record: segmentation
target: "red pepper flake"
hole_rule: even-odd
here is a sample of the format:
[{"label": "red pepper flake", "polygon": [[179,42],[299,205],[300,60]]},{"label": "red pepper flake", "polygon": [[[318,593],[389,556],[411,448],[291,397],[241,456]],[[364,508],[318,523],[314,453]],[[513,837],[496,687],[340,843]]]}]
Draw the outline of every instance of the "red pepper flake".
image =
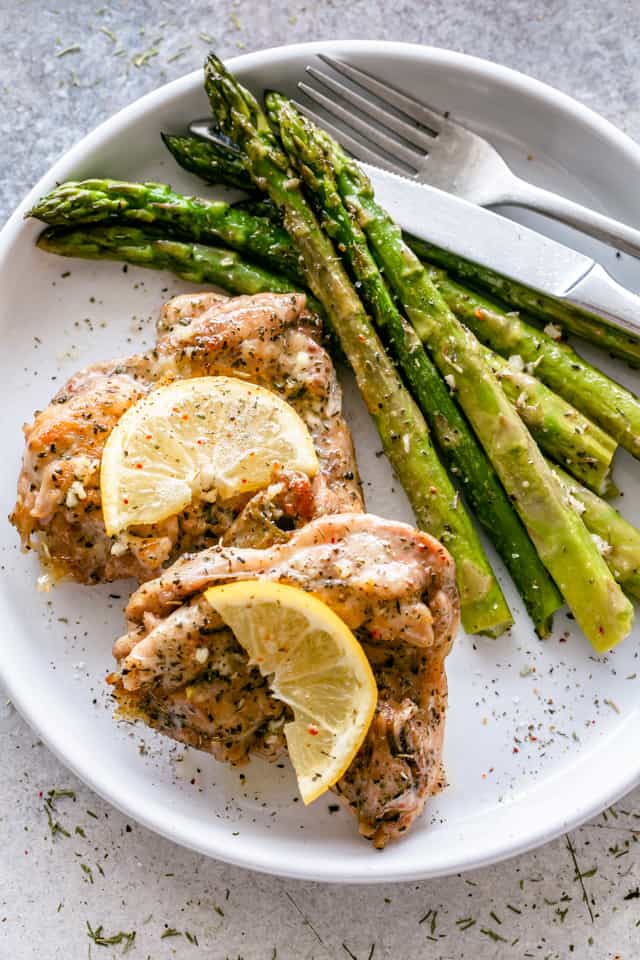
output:
[{"label": "red pepper flake", "polygon": [[318,735],[318,728],[314,725],[310,724],[308,727],[308,733],[312,736],[314,736]]},{"label": "red pepper flake", "polygon": [[513,755],[514,754],[518,754],[519,752],[519,748],[514,746],[512,750]]},{"label": "red pepper flake", "polygon": [[183,414],[181,418],[183,421],[187,421],[189,418],[188,414]]},{"label": "red pepper flake", "polygon": [[152,435],[151,434],[148,434],[144,436],[146,440],[150,440],[152,439]]},{"label": "red pepper flake", "polygon": [[137,463],[136,466],[137,469],[143,469],[143,464],[141,463]]},{"label": "red pepper flake", "polygon": [[123,503],[126,505],[128,505],[129,501],[127,498],[123,498]]}]

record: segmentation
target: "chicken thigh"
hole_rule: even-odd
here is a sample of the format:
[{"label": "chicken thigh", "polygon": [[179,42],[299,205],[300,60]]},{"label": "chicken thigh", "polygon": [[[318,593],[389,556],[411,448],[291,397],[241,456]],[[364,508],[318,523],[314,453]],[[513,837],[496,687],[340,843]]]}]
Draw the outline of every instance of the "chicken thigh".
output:
[{"label": "chicken thigh", "polygon": [[[162,310],[156,347],[147,353],[95,364],[74,375],[25,429],[26,447],[12,519],[27,549],[34,547],[56,578],[65,576],[86,583],[129,577],[144,580],[156,575],[166,563],[187,550],[199,549],[224,537],[227,541],[263,545],[286,538],[287,532],[324,513],[363,509],[351,436],[342,416],[340,387],[329,355],[320,344],[318,321],[306,311],[305,295],[264,294],[227,298],[211,292],[174,298]],[[117,538],[107,536],[103,522],[100,492],[100,462],[106,439],[124,412],[146,393],[174,379],[223,374],[244,379],[274,391],[294,407],[309,429],[319,459],[319,474],[312,480],[302,473],[280,473],[266,491],[214,503],[195,501],[181,514],[154,525],[135,527]]]},{"label": "chicken thigh", "polygon": [[202,595],[209,586],[236,580],[263,578],[307,590],[330,606],[358,637],[373,668],[379,695],[376,713],[362,748],[334,790],[358,818],[360,831],[378,847],[405,832],[423,808],[427,798],[441,789],[444,779],[441,756],[447,695],[444,661],[458,625],[459,607],[452,560],[443,546],[432,537],[405,524],[362,513],[343,513],[318,518],[291,534],[287,542],[262,549],[218,546],[180,559],[158,578],[143,584],[130,599],[127,609],[129,630],[113,647],[120,670],[110,678],[122,716],[141,720],[173,738],[213,754],[219,760],[241,763],[252,753],[275,760],[285,747],[284,726],[290,715],[286,706],[270,694],[268,681],[248,659],[241,646]]}]

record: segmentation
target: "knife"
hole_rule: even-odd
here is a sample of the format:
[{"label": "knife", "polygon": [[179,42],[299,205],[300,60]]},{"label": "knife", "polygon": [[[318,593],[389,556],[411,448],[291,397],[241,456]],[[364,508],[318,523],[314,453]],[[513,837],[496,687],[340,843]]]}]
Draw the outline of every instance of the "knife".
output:
[{"label": "knife", "polygon": [[614,280],[602,266],[588,256],[484,208],[428,185],[415,182],[365,163],[360,163],[374,185],[376,199],[405,231],[468,262],[470,266],[479,266],[543,297],[552,297],[583,315],[596,316],[608,325],[640,338],[640,298]]}]

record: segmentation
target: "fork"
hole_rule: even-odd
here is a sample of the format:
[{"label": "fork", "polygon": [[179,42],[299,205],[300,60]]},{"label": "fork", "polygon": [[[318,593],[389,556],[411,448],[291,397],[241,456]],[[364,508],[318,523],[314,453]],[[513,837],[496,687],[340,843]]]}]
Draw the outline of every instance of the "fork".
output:
[{"label": "fork", "polygon": [[[405,177],[433,186],[482,206],[508,204],[538,211],[634,256],[640,257],[640,231],[561,196],[531,184],[515,175],[494,147],[486,140],[452,119],[360,69],[320,53],[319,58],[334,72],[345,77],[350,84],[343,83],[333,75],[308,65],[305,70],[316,86],[300,81],[297,86],[305,96],[340,125],[335,124],[300,102],[296,104],[300,110],[326,129],[356,158]],[[365,91],[376,99],[364,96],[359,90]]]}]

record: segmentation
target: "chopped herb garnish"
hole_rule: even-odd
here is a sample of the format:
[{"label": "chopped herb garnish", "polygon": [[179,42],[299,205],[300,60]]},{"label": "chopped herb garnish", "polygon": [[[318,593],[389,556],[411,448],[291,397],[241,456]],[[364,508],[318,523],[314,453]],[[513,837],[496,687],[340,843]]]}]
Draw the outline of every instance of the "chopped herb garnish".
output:
[{"label": "chopped herb garnish", "polygon": [[584,882],[584,877],[595,874],[596,868],[588,874],[581,872],[578,863],[576,852],[573,844],[568,833],[566,839],[568,849],[575,868],[575,879],[579,881],[581,887],[583,900],[586,906],[592,923],[594,922],[594,916]]},{"label": "chopped herb garnish", "polygon": [[62,50],[57,52],[55,55],[58,59],[66,55],[74,53],[81,51],[82,47],[78,44],[74,44],[67,47]]},{"label": "chopped herb garnish", "polygon": [[102,25],[99,27],[99,31],[106,35],[115,45],[117,42],[117,38],[114,32],[109,29],[106,26]]},{"label": "chopped herb garnish", "polygon": [[128,952],[133,945],[136,935],[136,931],[127,932],[122,931],[111,936],[106,936],[103,932],[103,924],[93,929],[88,921],[86,921],[87,931],[87,935],[96,945],[104,947],[118,945],[124,942],[123,954]]},{"label": "chopped herb garnish", "polygon": [[46,802],[44,806],[49,828],[51,833],[51,837],[54,838],[59,834],[69,838],[71,835],[58,821],[53,819],[52,814],[53,805],[48,802]]},{"label": "chopped herb garnish", "polygon": [[155,46],[147,50],[136,55],[132,58],[132,62],[135,67],[138,68],[144,67],[154,57],[159,55],[159,51]]},{"label": "chopped herb garnish", "polygon": [[178,60],[191,48],[190,44],[178,50],[177,52],[167,59],[167,63],[171,63]]},{"label": "chopped herb garnish", "polygon": [[508,940],[495,931],[490,928],[480,928],[480,932],[485,935],[491,938],[495,942],[508,942]]},{"label": "chopped herb garnish", "polygon": [[47,792],[47,797],[50,801],[54,801],[59,799],[70,798],[75,801],[76,797],[75,791],[68,789],[59,790],[55,789],[52,789]]}]

